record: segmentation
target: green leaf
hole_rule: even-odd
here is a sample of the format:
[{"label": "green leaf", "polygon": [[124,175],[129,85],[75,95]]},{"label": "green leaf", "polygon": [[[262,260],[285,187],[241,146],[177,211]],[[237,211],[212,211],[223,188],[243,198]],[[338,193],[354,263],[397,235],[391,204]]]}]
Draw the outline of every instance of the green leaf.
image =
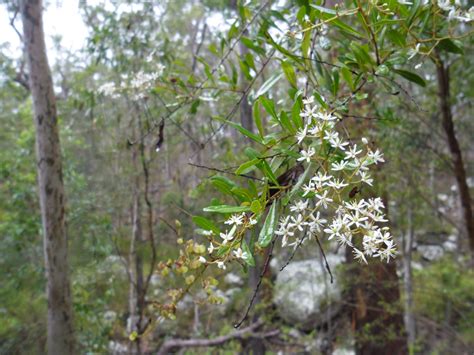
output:
[{"label": "green leaf", "polygon": [[292,125],[288,116],[286,112],[284,111],[283,110],[280,114],[280,118],[279,121],[282,127],[288,131],[292,134],[295,134],[296,132],[296,131]]},{"label": "green leaf", "polygon": [[250,211],[250,206],[238,206],[222,205],[219,205],[215,206],[209,206],[204,208],[203,210],[204,212],[221,213],[237,213],[246,212]]},{"label": "green leaf", "polygon": [[242,37],[241,40],[242,43],[248,48],[254,51],[258,54],[263,55],[265,55],[265,50],[261,47],[257,45],[250,39],[246,37]]},{"label": "green leaf", "polygon": [[281,63],[282,68],[286,77],[289,82],[293,87],[297,87],[296,76],[295,71],[293,67],[289,62],[286,61]]},{"label": "green leaf", "polygon": [[307,179],[309,172],[313,170],[313,166],[314,164],[315,163],[311,162],[304,172],[299,178],[296,184],[294,185],[289,194],[289,199],[293,198],[293,197],[300,189],[304,181]]},{"label": "green leaf", "polygon": [[255,200],[253,201],[252,202],[250,208],[252,212],[256,214],[260,213],[261,209],[261,205],[259,200]]},{"label": "green leaf", "polygon": [[392,29],[386,32],[386,35],[391,42],[396,45],[400,47],[405,47],[406,43],[406,38],[396,30]]},{"label": "green leaf", "polygon": [[437,47],[447,52],[458,54],[462,54],[464,53],[463,49],[458,46],[450,39],[444,39],[440,41]]},{"label": "green leaf", "polygon": [[352,92],[355,89],[352,77],[352,75],[349,69],[345,67],[344,66],[341,70],[342,75],[344,79],[349,86]]},{"label": "green leaf", "polygon": [[239,168],[236,169],[235,174],[239,175],[244,174],[252,170],[253,170],[254,166],[260,163],[261,159],[257,158],[246,162],[240,165]]},{"label": "green leaf", "polygon": [[284,73],[278,72],[276,73],[275,73],[260,87],[255,96],[258,97],[265,94],[267,92],[279,81],[283,74]]},{"label": "green leaf", "polygon": [[260,114],[260,99],[259,99],[255,101],[253,105],[253,117],[254,119],[260,135],[262,137],[264,136],[264,132]]},{"label": "green leaf", "polygon": [[270,243],[273,237],[276,227],[278,219],[278,200],[272,202],[273,203],[267,215],[266,219],[262,228],[260,232],[258,242],[259,246],[263,247],[267,247]]},{"label": "green leaf", "polygon": [[244,239],[242,242],[241,248],[242,246],[242,250],[247,256],[244,260],[248,265],[254,267],[255,265],[255,261],[250,249]]},{"label": "green leaf", "polygon": [[260,144],[264,145],[263,139],[259,136],[249,131],[240,125],[231,121],[230,121],[218,116],[214,116],[213,119],[215,119],[219,121],[227,123],[227,124],[236,129],[241,133],[251,139]]},{"label": "green leaf", "polygon": [[415,73],[404,70],[398,69],[392,69],[394,72],[408,80],[420,86],[425,87],[426,85],[426,83],[423,78],[416,74]]},{"label": "green leaf", "polygon": [[220,232],[219,231],[219,230],[211,221],[204,217],[200,216],[193,216],[192,219],[195,224],[201,228],[205,230],[210,230],[216,233]]},{"label": "green leaf", "polygon": [[262,104],[264,108],[274,119],[278,121],[278,116],[276,111],[275,108],[273,100],[271,100],[263,96],[259,98],[259,99]]}]

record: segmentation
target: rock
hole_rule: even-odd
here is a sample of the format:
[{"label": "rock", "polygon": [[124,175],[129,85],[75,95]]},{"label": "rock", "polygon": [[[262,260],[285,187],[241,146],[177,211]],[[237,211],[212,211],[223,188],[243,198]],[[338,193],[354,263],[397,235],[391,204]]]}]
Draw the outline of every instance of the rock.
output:
[{"label": "rock", "polygon": [[417,250],[423,258],[429,261],[433,261],[438,260],[444,255],[444,250],[442,246],[438,245],[417,245]]},{"label": "rock", "polygon": [[[278,273],[274,288],[274,302],[281,317],[289,323],[298,325],[303,329],[313,329],[322,319],[326,319],[326,309],[325,305],[330,301],[334,303],[341,300],[341,294],[339,286],[335,283],[331,285],[329,275],[319,259],[309,259],[302,261],[295,261],[289,264],[282,272]],[[334,254],[330,254],[326,257],[334,275],[336,267],[344,261],[344,257]],[[332,308],[335,312],[336,307]]]},{"label": "rock", "polygon": [[233,273],[229,273],[225,276],[224,281],[229,285],[238,286],[242,286],[244,283],[242,277],[241,277],[238,275]]}]

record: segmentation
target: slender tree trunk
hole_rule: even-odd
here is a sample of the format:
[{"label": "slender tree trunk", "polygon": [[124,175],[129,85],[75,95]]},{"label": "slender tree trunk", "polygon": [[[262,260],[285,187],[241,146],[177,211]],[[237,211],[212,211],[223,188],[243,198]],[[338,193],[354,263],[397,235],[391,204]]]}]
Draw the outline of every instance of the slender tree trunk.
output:
[{"label": "slender tree trunk", "polygon": [[[141,252],[143,240],[141,218],[140,183],[138,174],[136,175],[134,183],[133,193],[132,216],[132,237],[130,245],[129,258],[130,275],[129,302],[129,317],[127,327],[129,333],[135,332],[140,333],[141,329],[141,322],[143,314],[142,293],[143,295],[143,264]],[[129,350],[131,354],[141,354],[141,340],[140,337],[130,343]],[[133,164],[136,170],[138,169],[137,159],[137,150],[133,146]]]},{"label": "slender tree trunk", "polygon": [[[378,260],[372,261],[367,265],[360,265],[354,261],[351,248],[347,247],[346,252],[347,261],[351,264],[347,272],[350,278],[350,311],[352,326],[355,337],[356,355],[378,355],[383,354],[398,355],[407,354],[406,337],[400,299],[400,292],[395,260],[385,264]],[[383,204],[388,207],[386,199]]]},{"label": "slender tree trunk", "polygon": [[474,219],[469,188],[467,183],[466,172],[464,165],[462,154],[455,132],[451,108],[450,95],[450,86],[449,69],[444,63],[438,55],[437,69],[438,89],[443,128],[447,137],[448,145],[451,155],[455,177],[457,182],[465,227],[467,232],[471,254],[471,258],[474,258]]},{"label": "slender tree trunk", "polygon": [[25,47],[29,72],[30,87],[33,99],[34,117],[36,129],[36,145],[38,182],[44,241],[44,249],[47,286],[48,314],[47,345],[48,353],[52,355],[67,354],[74,354],[75,344],[73,328],[71,292],[68,270],[68,242],[66,230],[65,200],[60,147],[55,99],[51,75],[46,53],[42,16],[42,0],[21,0],[21,10]]},{"label": "slender tree trunk", "polygon": [[407,214],[408,226],[406,235],[403,239],[403,270],[404,268],[403,276],[405,296],[405,325],[407,332],[408,349],[412,354],[416,339],[416,325],[413,310],[413,295],[412,272],[412,251],[414,239],[413,210],[411,204]]}]

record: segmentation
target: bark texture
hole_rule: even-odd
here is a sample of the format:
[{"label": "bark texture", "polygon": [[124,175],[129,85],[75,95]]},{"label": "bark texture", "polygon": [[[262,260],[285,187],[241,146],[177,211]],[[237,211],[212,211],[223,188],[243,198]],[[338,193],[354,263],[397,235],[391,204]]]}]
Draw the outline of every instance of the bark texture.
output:
[{"label": "bark texture", "polygon": [[42,19],[42,0],[21,0],[21,13],[22,17],[25,47],[29,72],[29,83],[33,100],[34,118],[36,129],[36,144],[38,184],[44,240],[44,249],[47,284],[48,315],[47,348],[49,354],[73,354],[75,347],[73,328],[71,293],[68,269],[68,243],[66,227],[65,200],[59,137],[58,130],[56,106],[52,80],[46,52]]},{"label": "bark texture", "polygon": [[450,98],[450,87],[449,68],[438,56],[437,68],[438,90],[440,107],[442,118],[442,122],[443,128],[447,137],[448,145],[451,156],[454,172],[459,191],[460,200],[462,208],[464,222],[470,246],[471,258],[474,258],[474,219],[469,188],[467,183],[466,172],[464,165],[461,149],[455,133]]}]

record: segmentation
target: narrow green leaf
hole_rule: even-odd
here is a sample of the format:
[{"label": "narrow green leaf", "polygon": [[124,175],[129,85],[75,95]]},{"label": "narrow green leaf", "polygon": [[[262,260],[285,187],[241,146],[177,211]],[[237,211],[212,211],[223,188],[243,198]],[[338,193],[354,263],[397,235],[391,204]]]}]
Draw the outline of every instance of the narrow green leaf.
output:
[{"label": "narrow green leaf", "polygon": [[341,74],[351,90],[352,92],[354,89],[354,84],[352,78],[352,74],[348,68],[344,67],[341,70]]},{"label": "narrow green leaf", "polygon": [[426,85],[426,83],[423,78],[416,74],[415,73],[404,70],[398,69],[393,69],[394,72],[408,80],[420,86],[425,87]]},{"label": "narrow green leaf", "polygon": [[225,119],[217,116],[212,117],[219,121],[227,123],[227,124],[236,129],[241,133],[251,139],[260,144],[264,145],[263,140],[262,138],[251,132],[246,129],[240,125],[231,121]]},{"label": "narrow green leaf", "polygon": [[261,163],[260,163],[257,165],[259,168],[263,173],[271,182],[277,186],[279,186],[277,179],[269,165],[265,160],[262,160]]},{"label": "narrow green leaf", "polygon": [[261,119],[260,110],[260,99],[257,100],[256,99],[253,105],[253,117],[260,135],[262,137],[264,136],[264,132],[262,123]]},{"label": "narrow green leaf", "polygon": [[265,50],[261,47],[255,44],[255,42],[250,39],[246,37],[242,37],[241,40],[242,43],[248,48],[254,51],[258,54],[263,55],[265,55]]},{"label": "narrow green leaf", "polygon": [[218,227],[214,225],[215,224],[208,219],[204,217],[200,216],[193,216],[192,219],[195,224],[199,227],[205,230],[210,230],[214,232],[214,233],[218,233],[219,231]]},{"label": "narrow green leaf", "polygon": [[223,205],[220,205],[216,206],[209,206],[204,208],[203,210],[204,212],[223,213],[235,213],[246,212],[250,211],[250,206],[237,206]]},{"label": "narrow green leaf", "polygon": [[283,74],[284,73],[279,72],[274,74],[260,87],[255,96],[258,97],[265,94],[267,92],[280,80]]},{"label": "narrow green leaf", "polygon": [[236,169],[235,174],[239,175],[244,174],[254,169],[253,168],[262,160],[257,158],[246,162],[240,165],[239,168]]},{"label": "narrow green leaf", "polygon": [[271,100],[267,98],[262,96],[261,98],[260,96],[260,101],[262,104],[262,105],[267,112],[269,114],[276,120],[278,121],[278,117],[274,104],[273,100]]},{"label": "narrow green leaf", "polygon": [[261,209],[261,205],[259,200],[253,200],[250,207],[252,212],[256,214],[260,213]]},{"label": "narrow green leaf", "polygon": [[290,63],[285,61],[281,63],[282,68],[286,77],[289,82],[293,87],[297,87],[296,76],[295,71],[293,67]]},{"label": "narrow green leaf", "polygon": [[387,38],[394,44],[400,47],[405,47],[406,43],[406,37],[401,34],[397,30],[393,29],[389,30],[386,33]]},{"label": "narrow green leaf", "polygon": [[254,267],[255,265],[255,261],[252,252],[251,252],[249,247],[245,241],[244,239],[242,242],[242,250],[245,256],[244,260],[248,265]]},{"label": "narrow green leaf", "polygon": [[456,45],[455,42],[450,39],[444,39],[440,41],[437,47],[447,52],[458,54],[462,54],[464,53],[463,49]]},{"label": "narrow green leaf", "polygon": [[266,219],[262,228],[260,232],[258,242],[259,246],[263,247],[267,247],[270,243],[273,237],[276,227],[278,219],[278,200],[272,202],[273,203],[267,215]]}]

